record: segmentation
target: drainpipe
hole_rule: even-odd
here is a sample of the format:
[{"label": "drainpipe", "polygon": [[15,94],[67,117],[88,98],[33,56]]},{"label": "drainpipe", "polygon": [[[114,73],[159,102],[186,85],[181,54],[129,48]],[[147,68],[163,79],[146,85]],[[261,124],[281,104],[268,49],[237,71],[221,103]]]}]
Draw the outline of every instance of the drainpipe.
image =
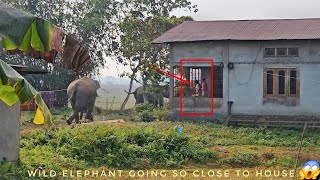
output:
[{"label": "drainpipe", "polygon": [[228,101],[228,116],[232,115],[231,114],[231,110],[233,102],[234,101]]},{"label": "drainpipe", "polygon": [[[227,77],[228,75],[227,80],[227,95],[228,109],[227,118],[226,125],[228,126],[231,115],[231,107],[233,103],[233,101],[230,101],[230,89],[229,84],[230,86],[229,82],[230,80],[229,76],[230,78],[230,71],[227,65]],[[227,59],[226,57],[227,63],[225,64],[229,64],[229,55],[230,43],[231,42],[227,41]]]}]

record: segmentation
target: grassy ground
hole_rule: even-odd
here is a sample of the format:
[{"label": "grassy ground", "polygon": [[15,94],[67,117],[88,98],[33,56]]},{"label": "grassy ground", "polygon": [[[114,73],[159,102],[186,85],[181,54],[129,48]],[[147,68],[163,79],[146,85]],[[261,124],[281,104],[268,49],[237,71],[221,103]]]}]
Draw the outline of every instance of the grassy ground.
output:
[{"label": "grassy ground", "polygon": [[[84,139],[99,139],[99,129],[101,129],[101,133],[111,129],[125,137],[129,134],[136,131],[141,131],[153,134],[162,133],[166,134],[173,131],[175,126],[180,125],[184,127],[183,137],[189,137],[192,143],[202,145],[198,147],[207,149],[212,152],[214,156],[200,163],[189,161],[183,162],[179,165],[176,164],[172,167],[165,167],[152,164],[144,167],[139,164],[138,168],[131,167],[123,168],[109,167],[112,169],[124,169],[121,178],[118,173],[116,177],[106,176],[109,179],[144,179],[148,178],[157,179],[180,179],[186,174],[185,179],[216,179],[220,177],[226,179],[289,179],[289,171],[294,169],[298,143],[301,133],[301,129],[270,128],[260,128],[228,127],[221,125],[210,123],[199,123],[153,122],[149,123],[128,121],[121,123],[107,123],[111,119],[123,119],[127,120],[136,118],[131,110],[123,113],[106,111],[95,117],[96,120],[106,120],[101,123],[81,124],[76,127],[67,125],[64,120],[72,113],[68,109],[53,111],[55,122],[52,130],[45,130],[40,126],[35,126],[31,122],[34,113],[22,112],[22,125],[21,129],[22,141],[25,145],[21,149],[21,163],[26,167],[17,166],[19,173],[27,173],[22,171],[26,171],[31,168],[38,168],[43,166],[47,163],[48,169],[62,169],[71,170],[80,169],[84,177],[84,170],[101,172],[111,170],[101,165],[93,165],[84,159],[77,159],[76,156],[68,156],[60,149],[47,145],[57,140],[61,141],[61,136],[70,135],[69,133],[78,133],[77,136],[82,132],[87,134],[81,135]],[[313,159],[320,160],[320,134],[318,130],[308,130],[305,135],[303,146],[300,156],[299,167],[308,160]],[[279,177],[272,175],[268,178],[269,172],[273,172],[282,170],[287,171]],[[151,175],[152,168],[158,172],[165,171],[166,177]],[[95,179],[91,176],[78,178],[79,179]],[[98,128],[96,135],[88,134],[88,132],[95,133],[94,128]],[[257,172],[262,171],[263,175],[256,177]],[[245,177],[247,171],[249,171],[249,176]],[[96,156],[97,159],[96,164],[100,164]],[[73,140],[68,143],[75,143]],[[48,137],[48,142],[44,141]],[[34,145],[40,142],[40,145]],[[70,170],[68,175],[70,178]],[[173,139],[178,138],[174,136]]]},{"label": "grassy ground", "polygon": [[[119,110],[127,94],[126,95],[125,89],[127,92],[128,88],[128,85],[112,85],[108,86],[106,85],[102,85],[102,88],[98,89],[98,97],[96,100],[96,106],[102,108],[102,109],[106,109]],[[126,108],[131,108],[134,106],[135,102],[133,95],[131,95],[126,105]],[[134,85],[133,90],[137,87],[135,86]]]}]

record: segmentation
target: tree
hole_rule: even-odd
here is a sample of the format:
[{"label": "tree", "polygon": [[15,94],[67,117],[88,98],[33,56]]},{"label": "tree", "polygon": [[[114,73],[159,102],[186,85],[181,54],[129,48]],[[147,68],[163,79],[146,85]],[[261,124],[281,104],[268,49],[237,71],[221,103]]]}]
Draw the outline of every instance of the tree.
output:
[{"label": "tree", "polygon": [[[151,87],[159,87],[159,82],[163,82],[165,80],[164,76],[160,74],[149,68],[146,64],[162,68],[163,69],[167,69],[169,64],[168,51],[168,47],[165,45],[155,45],[150,42],[165,32],[179,24],[187,20],[192,20],[192,17],[182,17],[178,18],[174,17],[167,17],[153,16],[145,18],[131,17],[127,17],[119,24],[119,28],[122,33],[120,37],[120,45],[118,49],[118,61],[124,65],[130,66],[131,73],[125,73],[121,76],[128,76],[130,79],[129,90],[127,96],[124,101],[121,107],[121,111],[124,108],[129,98],[130,94],[132,90],[132,84],[139,72],[142,76],[143,85],[143,89],[145,92],[149,80],[153,86]],[[148,101],[144,92],[144,102]]]}]

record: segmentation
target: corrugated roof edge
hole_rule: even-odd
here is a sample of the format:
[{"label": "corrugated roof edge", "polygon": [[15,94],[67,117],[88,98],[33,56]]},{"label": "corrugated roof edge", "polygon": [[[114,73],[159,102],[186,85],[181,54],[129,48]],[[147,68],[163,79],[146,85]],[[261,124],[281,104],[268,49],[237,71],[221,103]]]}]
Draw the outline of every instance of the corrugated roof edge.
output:
[{"label": "corrugated roof edge", "polygon": [[251,21],[255,22],[262,21],[267,21],[271,22],[278,21],[294,21],[313,20],[319,20],[320,22],[320,18],[302,18],[298,19],[290,18],[285,18],[283,19],[242,19],[228,20],[224,20],[204,21],[186,21],[179,25],[171,29],[165,33],[154,40],[151,42],[154,44],[172,43],[185,42],[190,42],[209,41],[220,41],[224,40],[245,41],[256,41],[283,40],[319,40],[320,38],[320,37],[314,37],[302,38],[304,37],[298,38],[268,38],[262,39],[264,38],[254,39],[238,38],[226,39],[220,38],[222,39],[192,39],[168,40],[164,40],[164,35],[167,35],[171,33],[181,26],[185,25],[187,23],[195,23],[193,24],[206,22],[210,23],[215,22],[236,22]]}]

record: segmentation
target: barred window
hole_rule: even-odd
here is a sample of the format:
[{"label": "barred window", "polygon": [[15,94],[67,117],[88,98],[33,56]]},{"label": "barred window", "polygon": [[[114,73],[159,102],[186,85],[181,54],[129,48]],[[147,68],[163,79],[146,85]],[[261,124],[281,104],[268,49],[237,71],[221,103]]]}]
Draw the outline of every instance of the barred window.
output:
[{"label": "barred window", "polygon": [[[216,98],[222,98],[223,96],[223,71],[222,67],[218,66],[214,66],[214,79],[212,79],[211,74],[212,67],[183,67],[182,78],[187,80],[191,82],[191,86],[184,83],[182,85],[182,89],[183,97],[197,96],[198,97],[212,97],[212,87],[211,83],[213,82],[214,84],[214,88],[213,97]],[[174,83],[173,96],[175,97],[179,97],[180,95],[180,85],[181,81],[174,79]],[[180,67],[176,66],[175,68],[174,66],[174,75],[180,77]]]},{"label": "barred window", "polygon": [[265,53],[263,54],[267,57],[274,57],[276,53],[275,48],[265,48]]},{"label": "barred window", "polygon": [[299,48],[265,48],[264,51],[264,57],[298,57],[299,55]]},{"label": "barred window", "polygon": [[277,56],[287,56],[287,50],[289,49],[285,48],[277,48]]}]

